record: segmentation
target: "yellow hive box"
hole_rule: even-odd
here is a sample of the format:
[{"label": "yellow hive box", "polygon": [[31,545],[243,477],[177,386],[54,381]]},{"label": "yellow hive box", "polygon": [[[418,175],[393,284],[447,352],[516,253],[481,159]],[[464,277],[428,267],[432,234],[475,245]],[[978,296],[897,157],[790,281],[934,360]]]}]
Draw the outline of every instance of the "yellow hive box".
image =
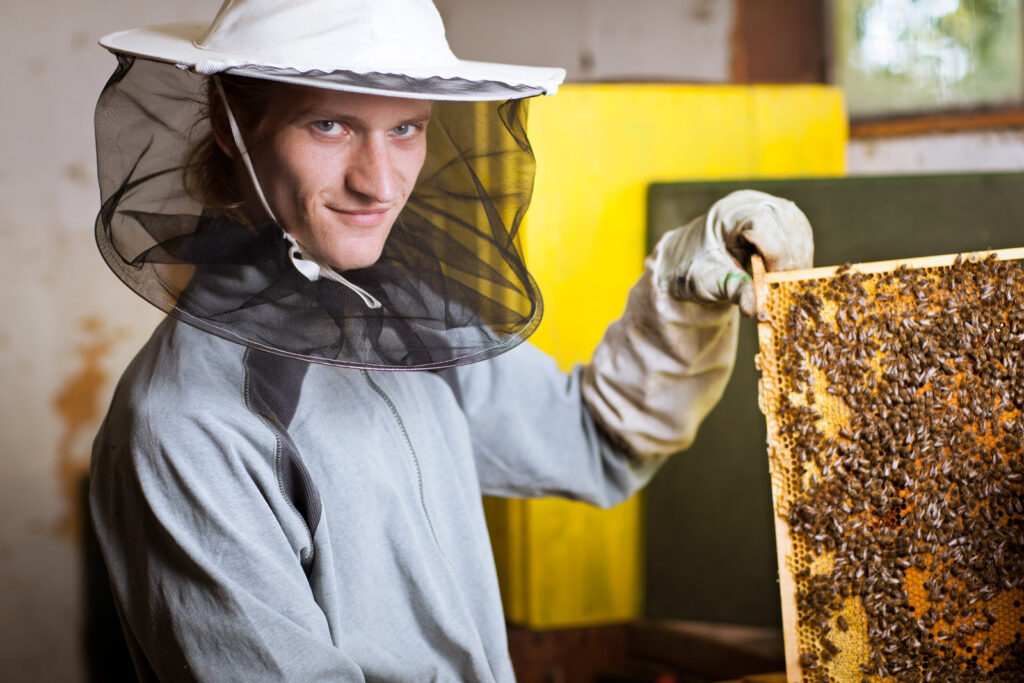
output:
[{"label": "yellow hive box", "polygon": [[[587,360],[607,324],[621,313],[629,286],[640,276],[647,249],[646,191],[652,180],[701,180],[742,177],[831,176],[843,174],[847,125],[840,91],[825,86],[700,86],[620,84],[564,86],[554,98],[538,98],[530,102],[529,135],[537,157],[537,173],[532,205],[525,220],[522,241],[528,266],[539,284],[545,300],[545,319],[531,341],[552,354],[565,369]],[[636,498],[608,511],[560,500],[485,500],[507,618],[535,629],[627,621],[639,615],[642,598],[642,507]]]},{"label": "yellow hive box", "polygon": [[769,274],[755,266],[761,371],[760,406],[767,420],[788,672],[790,681],[1024,681],[1024,354],[1024,249]]}]

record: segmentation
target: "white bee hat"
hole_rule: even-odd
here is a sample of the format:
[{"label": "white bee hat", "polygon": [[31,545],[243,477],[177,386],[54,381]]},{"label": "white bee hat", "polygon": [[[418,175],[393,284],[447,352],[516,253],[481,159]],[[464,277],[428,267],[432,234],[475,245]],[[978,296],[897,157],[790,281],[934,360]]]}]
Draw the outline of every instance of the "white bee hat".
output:
[{"label": "white bee hat", "polygon": [[[450,367],[493,357],[524,341],[539,325],[543,309],[542,297],[524,262],[517,236],[532,195],[535,161],[527,133],[528,97],[556,92],[564,70],[461,61],[449,51],[440,17],[429,0],[227,0],[211,24],[177,24],[124,31],[103,37],[101,44],[116,54],[118,65],[97,101],[95,123],[101,206],[94,231],[103,259],[129,288],[167,313],[202,330],[251,347],[312,362],[374,369],[432,369]],[[374,95],[433,99],[423,169],[375,264],[342,273],[304,253],[263,199],[260,182],[250,162],[246,168],[270,218],[255,225],[207,206],[185,186],[189,153],[212,134],[209,101],[220,94],[230,124],[232,106],[222,87],[230,75]],[[243,162],[249,158],[237,124],[232,131]]]},{"label": "white bee hat", "polygon": [[535,67],[460,60],[450,50],[440,16],[430,0],[226,0],[212,23],[180,23],[146,27],[111,33],[99,42],[112,52],[175,64],[201,74],[228,73],[348,91],[443,100],[503,100],[555,93],[565,74],[564,69]]}]

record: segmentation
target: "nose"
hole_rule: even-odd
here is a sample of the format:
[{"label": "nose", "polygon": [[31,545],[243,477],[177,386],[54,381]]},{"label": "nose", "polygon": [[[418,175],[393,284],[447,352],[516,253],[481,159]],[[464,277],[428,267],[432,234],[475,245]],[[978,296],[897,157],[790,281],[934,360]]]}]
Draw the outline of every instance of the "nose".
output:
[{"label": "nose", "polygon": [[347,189],[371,202],[380,204],[391,203],[395,200],[398,186],[397,172],[385,140],[373,136],[366,138],[353,155],[346,171],[345,181]]}]

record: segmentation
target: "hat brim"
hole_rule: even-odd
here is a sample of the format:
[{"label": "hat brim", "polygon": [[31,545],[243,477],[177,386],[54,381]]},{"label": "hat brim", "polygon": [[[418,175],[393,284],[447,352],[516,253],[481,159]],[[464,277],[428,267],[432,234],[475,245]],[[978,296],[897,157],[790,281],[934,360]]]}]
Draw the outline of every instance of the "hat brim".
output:
[{"label": "hat brim", "polygon": [[493,101],[554,94],[565,77],[564,69],[459,60],[444,64],[380,65],[361,64],[342,69],[330,64],[290,63],[280,57],[223,52],[198,47],[195,42],[207,28],[205,23],[188,22],[145,27],[113,33],[100,39],[100,45],[115,53],[170,63],[204,74],[229,73],[328,89],[411,98],[465,101]]}]

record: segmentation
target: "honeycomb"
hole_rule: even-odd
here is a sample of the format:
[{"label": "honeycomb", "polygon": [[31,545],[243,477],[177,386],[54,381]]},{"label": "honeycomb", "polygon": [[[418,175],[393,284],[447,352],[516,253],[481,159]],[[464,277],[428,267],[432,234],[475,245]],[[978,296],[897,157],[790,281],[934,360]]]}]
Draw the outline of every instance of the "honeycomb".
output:
[{"label": "honeycomb", "polygon": [[755,263],[759,339],[760,407],[766,416],[789,681],[1024,681],[1024,318],[1024,250],[765,274]]}]

